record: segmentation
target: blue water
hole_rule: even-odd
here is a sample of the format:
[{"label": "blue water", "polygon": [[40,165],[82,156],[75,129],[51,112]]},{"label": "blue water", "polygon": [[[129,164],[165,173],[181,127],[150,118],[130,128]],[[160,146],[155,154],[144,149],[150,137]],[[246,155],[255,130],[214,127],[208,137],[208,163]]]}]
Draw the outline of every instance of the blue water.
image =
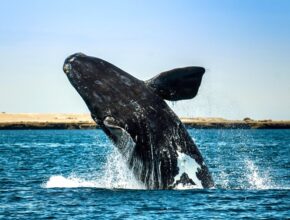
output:
[{"label": "blue water", "polygon": [[121,157],[101,130],[42,130],[0,131],[0,219],[37,219],[46,218],[69,219],[157,219],[187,218],[210,219],[259,218],[263,219],[272,218],[285,219],[290,217],[290,130],[210,130],[188,129],[191,135],[198,145],[211,171],[216,184],[214,189],[160,191],[156,190],[150,191],[142,189],[142,184],[138,183],[127,169]]}]

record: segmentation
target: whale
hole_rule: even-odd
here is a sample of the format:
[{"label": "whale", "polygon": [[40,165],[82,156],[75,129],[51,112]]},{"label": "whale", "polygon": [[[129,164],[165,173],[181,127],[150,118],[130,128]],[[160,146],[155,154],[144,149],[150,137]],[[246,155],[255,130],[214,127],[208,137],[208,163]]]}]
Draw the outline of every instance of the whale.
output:
[{"label": "whale", "polygon": [[144,185],[146,189],[193,189],[210,188],[214,186],[214,182],[207,166],[197,146],[178,117],[168,105],[165,100],[170,101],[175,101],[194,98],[197,94],[205,71],[204,67],[192,66],[178,68],[163,72],[150,79],[145,81],[138,79],[107,61],[80,53],[75,53],[66,58],[63,66],[63,70],[71,84],[82,98],[90,111],[92,118],[118,149],[130,170],[138,181]]}]

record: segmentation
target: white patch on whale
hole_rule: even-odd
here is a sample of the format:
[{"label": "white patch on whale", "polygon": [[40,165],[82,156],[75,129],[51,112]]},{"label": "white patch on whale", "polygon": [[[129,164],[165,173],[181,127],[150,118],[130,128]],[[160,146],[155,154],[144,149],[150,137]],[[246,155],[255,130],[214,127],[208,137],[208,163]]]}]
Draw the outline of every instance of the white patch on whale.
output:
[{"label": "white patch on whale", "polygon": [[73,56],[69,61],[69,62],[73,62],[75,60],[75,56]]},{"label": "white patch on whale", "polygon": [[189,156],[183,153],[181,153],[177,151],[178,157],[178,164],[179,172],[177,176],[175,176],[173,185],[178,181],[183,173],[186,173],[191,180],[192,178],[193,182],[197,185],[187,184],[189,185],[184,185],[181,183],[180,183],[173,188],[176,189],[202,189],[203,187],[201,182],[197,177],[196,175],[198,171],[198,169],[201,169],[200,165],[192,158]]}]

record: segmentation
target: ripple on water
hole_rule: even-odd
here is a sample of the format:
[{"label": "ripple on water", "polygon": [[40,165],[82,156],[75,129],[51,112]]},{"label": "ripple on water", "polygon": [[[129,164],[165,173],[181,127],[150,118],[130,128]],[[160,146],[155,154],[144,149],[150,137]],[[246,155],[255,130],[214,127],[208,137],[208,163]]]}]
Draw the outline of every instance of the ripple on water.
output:
[{"label": "ripple on water", "polygon": [[125,218],[136,219],[145,218],[149,219],[196,218],[206,219],[219,218],[266,218],[285,219],[289,217],[290,180],[289,176],[290,132],[285,130],[208,130],[189,129],[190,134],[194,137],[203,155],[216,183],[216,188],[207,190],[200,190],[171,191],[143,190],[143,185],[137,182],[127,168],[121,157],[106,137],[100,130],[70,131],[66,130],[48,131],[0,131],[0,199],[1,203],[0,218],[6,219],[55,218],[60,219],[77,218],[95,219]]}]

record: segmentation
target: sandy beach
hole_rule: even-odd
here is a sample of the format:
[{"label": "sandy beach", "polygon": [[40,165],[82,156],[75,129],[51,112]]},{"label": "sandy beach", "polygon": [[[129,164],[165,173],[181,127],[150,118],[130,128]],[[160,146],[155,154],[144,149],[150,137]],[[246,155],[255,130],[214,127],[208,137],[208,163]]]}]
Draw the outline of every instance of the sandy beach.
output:
[{"label": "sandy beach", "polygon": [[0,129],[79,129],[92,128],[96,128],[96,124],[91,118],[89,114],[44,114],[30,113],[16,114],[0,113]]},{"label": "sandy beach", "polygon": [[[97,127],[96,123],[92,120],[89,114],[46,114],[28,113],[18,114],[4,113],[0,113],[0,129],[88,129]],[[197,128],[244,128],[267,129],[290,129],[290,121],[283,121],[261,120],[253,120],[249,118],[246,118],[242,120],[229,120],[221,118],[181,118],[181,121],[187,126]]]}]

